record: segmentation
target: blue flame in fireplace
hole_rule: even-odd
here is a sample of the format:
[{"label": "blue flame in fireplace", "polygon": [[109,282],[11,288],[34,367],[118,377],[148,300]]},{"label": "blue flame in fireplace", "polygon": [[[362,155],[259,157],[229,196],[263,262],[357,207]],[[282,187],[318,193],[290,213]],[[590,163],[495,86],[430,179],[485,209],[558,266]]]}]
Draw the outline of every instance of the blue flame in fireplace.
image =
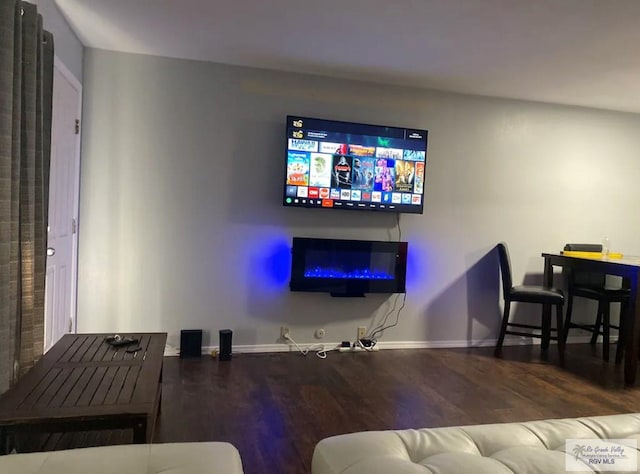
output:
[{"label": "blue flame in fireplace", "polygon": [[305,278],[343,279],[354,279],[377,280],[393,280],[394,276],[384,271],[366,268],[347,270],[341,268],[319,267],[312,268],[306,268],[304,274]]}]

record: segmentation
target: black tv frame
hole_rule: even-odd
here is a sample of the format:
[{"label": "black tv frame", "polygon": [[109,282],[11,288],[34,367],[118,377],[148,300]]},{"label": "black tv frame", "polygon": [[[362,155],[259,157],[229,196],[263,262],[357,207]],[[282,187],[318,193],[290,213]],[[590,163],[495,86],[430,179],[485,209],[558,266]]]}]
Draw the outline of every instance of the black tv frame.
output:
[{"label": "black tv frame", "polygon": [[[423,214],[425,205],[427,169],[428,130],[404,127],[378,125],[309,117],[287,115],[285,130],[286,134],[285,143],[283,201],[283,206],[299,208],[336,209],[390,213]],[[321,191],[325,187],[308,186],[302,185],[298,186],[288,183],[287,172],[289,161],[289,139],[304,141],[306,140],[322,142],[315,132],[319,130],[328,133],[336,133],[347,136],[352,135],[375,137],[384,137],[404,141],[407,150],[413,149],[408,144],[415,142],[417,151],[422,151],[422,146],[416,145],[424,143],[425,161],[406,159],[401,160],[416,163],[423,163],[422,180],[422,193],[416,193],[394,189],[383,191],[374,190],[361,192],[371,193],[378,192],[391,196],[397,194],[401,196],[420,196],[420,204],[413,204],[406,202],[373,202],[373,195],[371,200],[347,200],[330,197],[324,200],[321,195],[316,198],[292,196],[287,193],[289,187],[315,188]],[[299,120],[304,124],[301,130],[294,126]],[[325,206],[323,201],[333,201],[333,205]],[[332,182],[328,189],[336,189]],[[359,157],[366,158],[381,159],[378,157]],[[387,159],[391,161],[397,161],[393,158]],[[350,188],[349,191],[359,191]],[[417,170],[414,179],[418,176]]]}]

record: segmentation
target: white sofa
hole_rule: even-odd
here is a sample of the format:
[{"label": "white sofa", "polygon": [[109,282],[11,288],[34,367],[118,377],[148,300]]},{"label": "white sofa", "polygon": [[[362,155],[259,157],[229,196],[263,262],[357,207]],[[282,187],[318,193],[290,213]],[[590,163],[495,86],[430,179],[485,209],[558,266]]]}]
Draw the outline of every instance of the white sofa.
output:
[{"label": "white sofa", "polygon": [[199,442],[197,443],[179,443],[120,445],[87,448],[0,456],[0,474],[171,474],[242,474],[243,470],[239,453],[232,444],[221,442]]},{"label": "white sofa", "polygon": [[[386,473],[403,474],[408,473],[433,474],[490,474],[537,473],[544,474],[565,473],[565,440],[572,438],[627,439],[640,441],[640,414],[618,415],[469,426],[408,430],[361,432],[335,436],[321,440],[316,446],[312,461],[312,474],[379,474]],[[594,472],[585,463],[583,472]],[[640,472],[640,466],[636,466],[636,472]]]}]

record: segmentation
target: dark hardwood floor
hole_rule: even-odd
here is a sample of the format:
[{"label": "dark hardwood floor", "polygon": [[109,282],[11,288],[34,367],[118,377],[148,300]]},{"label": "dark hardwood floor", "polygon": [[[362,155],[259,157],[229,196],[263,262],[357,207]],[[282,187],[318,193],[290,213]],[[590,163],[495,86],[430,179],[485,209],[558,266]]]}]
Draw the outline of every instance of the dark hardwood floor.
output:
[{"label": "dark hardwood floor", "polygon": [[[164,358],[162,411],[155,431],[154,442],[205,441],[228,441],[239,449],[246,473],[308,473],[314,447],[321,438],[337,434],[366,430],[416,428],[610,414],[640,411],[640,388],[624,388],[622,366],[601,361],[601,346],[568,345],[564,366],[559,365],[554,345],[550,348],[548,360],[541,359],[539,346],[506,346],[500,359],[493,358],[493,348],[402,350],[386,350],[369,353],[329,353],[325,361],[312,354],[304,357],[297,353],[257,354],[238,354],[228,363],[206,357],[195,359]],[[106,443],[101,436],[91,433],[83,441],[79,435],[67,435],[66,446],[58,439],[48,437],[49,449],[59,449],[71,444],[97,445]],[[109,444],[132,442],[127,432],[110,433]]]},{"label": "dark hardwood floor", "polygon": [[306,357],[293,353],[238,355],[230,362],[221,362],[208,358],[193,360],[165,359],[162,413],[155,437],[156,442],[217,440],[231,442],[239,449],[246,473],[308,473],[315,444],[324,437],[356,431],[429,427],[608,414],[640,411],[640,388],[624,389],[622,367],[601,362],[599,346],[569,345],[564,367],[559,367],[554,346],[549,350],[549,361],[541,361],[539,346],[505,347],[501,359],[493,358],[493,348],[406,350],[388,350],[370,353],[330,353],[325,361],[311,354]]}]

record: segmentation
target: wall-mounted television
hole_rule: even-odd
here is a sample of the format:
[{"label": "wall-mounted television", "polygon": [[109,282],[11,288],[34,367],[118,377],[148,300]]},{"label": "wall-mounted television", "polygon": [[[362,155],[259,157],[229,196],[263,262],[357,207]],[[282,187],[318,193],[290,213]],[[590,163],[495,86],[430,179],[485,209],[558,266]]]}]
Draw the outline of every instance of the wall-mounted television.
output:
[{"label": "wall-mounted television", "polygon": [[365,124],[295,116],[287,116],[283,205],[290,207],[346,209],[419,214],[423,212],[426,174],[427,130]]},{"label": "wall-mounted television", "polygon": [[362,296],[366,293],[405,293],[408,242],[349,240],[310,238],[293,237],[290,287],[291,291],[324,292],[329,293],[333,296]]}]

